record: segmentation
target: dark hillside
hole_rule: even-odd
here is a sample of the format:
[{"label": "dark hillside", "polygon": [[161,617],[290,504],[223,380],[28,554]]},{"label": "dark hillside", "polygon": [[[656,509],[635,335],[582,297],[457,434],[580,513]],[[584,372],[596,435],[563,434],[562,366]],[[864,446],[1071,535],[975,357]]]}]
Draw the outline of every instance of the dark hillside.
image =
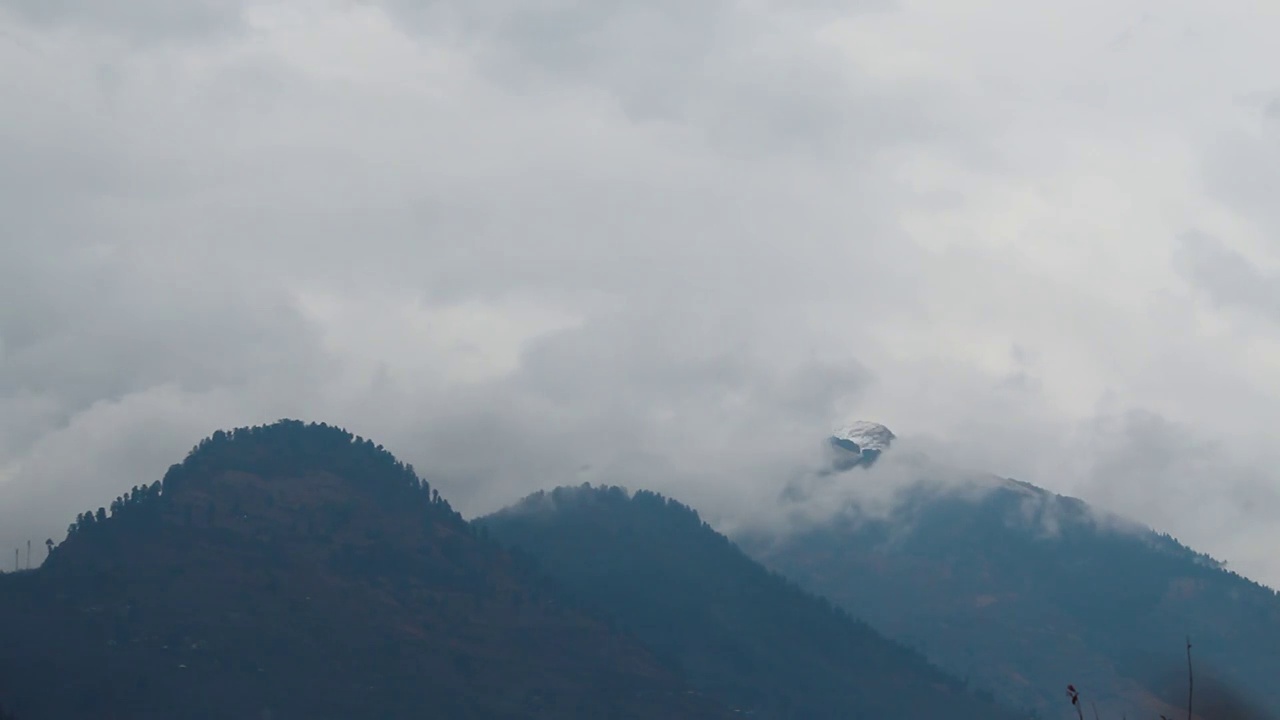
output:
[{"label": "dark hillside", "polygon": [[[862,517],[853,510],[785,535],[743,534],[736,538],[756,559],[859,614],[884,634],[919,648],[942,667],[992,689],[1007,703],[1038,709],[1043,717],[1076,717],[1063,702],[1063,687],[1070,681],[1098,703],[1104,717],[1157,717],[1161,713],[1186,717],[1185,636],[1195,643],[1198,706],[1205,710],[1230,701],[1233,718],[1275,718],[1280,706],[1280,600],[1272,590],[1245,579],[1165,535],[1097,513],[1079,500],[1058,496],[1026,483],[1002,481],[984,493],[943,494],[921,486],[888,517]],[[873,478],[856,470],[839,479],[844,482],[870,482]]]},{"label": "dark hillside", "polygon": [[805,593],[744,555],[734,544],[710,528],[688,507],[650,492],[629,493],[619,488],[583,487],[536,494],[511,508],[475,522],[496,538],[530,554],[584,603],[639,638],[670,663],[680,668],[697,688],[759,718],[790,718],[809,720],[859,718],[948,718],[952,720],[994,720],[1016,716],[965,690],[962,683],[928,664],[922,657],[890,641],[822,599]]},{"label": "dark hillside", "polygon": [[478,537],[435,491],[382,448],[335,427],[284,421],[270,426],[215,433],[166,474],[163,482],[140,487],[103,509],[80,516],[40,570],[0,578],[0,617],[5,618],[0,653],[0,697],[21,720],[207,718],[725,718],[724,713],[685,691],[678,677],[639,645],[557,600],[556,589],[540,581],[495,544]]}]

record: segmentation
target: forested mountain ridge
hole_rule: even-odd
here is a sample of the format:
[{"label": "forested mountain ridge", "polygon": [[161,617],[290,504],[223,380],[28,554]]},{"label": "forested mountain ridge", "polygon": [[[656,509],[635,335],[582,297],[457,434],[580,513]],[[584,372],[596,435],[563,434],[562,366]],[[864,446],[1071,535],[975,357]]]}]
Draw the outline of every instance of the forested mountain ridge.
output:
[{"label": "forested mountain ridge", "polygon": [[[1167,535],[1025,482],[993,477],[964,486],[924,477],[918,482],[844,463],[843,471],[820,478],[819,482],[840,485],[831,496],[852,498],[849,506],[820,521],[794,523],[784,532],[763,528],[739,531],[733,536],[753,558],[857,613],[884,634],[916,647],[944,668],[992,689],[1003,702],[1037,709],[1043,717],[1076,717],[1063,703],[1062,687],[1073,682],[1110,717],[1157,717],[1160,713],[1185,715],[1186,672],[1183,642],[1191,636],[1197,657],[1197,705],[1211,718],[1260,718],[1280,716],[1280,599],[1273,590],[1243,577]],[[887,482],[903,482],[890,512],[864,511],[856,501],[866,485],[881,498]],[[784,505],[799,496],[792,487],[779,500]],[[1230,705],[1232,712],[1209,712]]]},{"label": "forested mountain ridge", "polygon": [[162,482],[136,488],[107,507],[80,516],[40,570],[0,577],[0,616],[5,618],[4,642],[0,643],[0,701],[22,720],[86,717],[171,718],[575,718],[728,718],[727,711],[696,694],[644,647],[560,600],[558,590],[494,543],[482,538],[425,482],[381,447],[336,427],[283,420],[270,426],[215,433],[169,470]]},{"label": "forested mountain ridge", "polygon": [[475,521],[495,538],[529,554],[588,606],[646,643],[665,661],[681,670],[695,687],[756,717],[775,719],[911,718],[944,717],[957,720],[1014,718],[1019,716],[996,706],[989,695],[967,689],[962,682],[927,663],[922,656],[885,638],[820,597],[808,594],[751,559],[686,506],[654,493],[641,491],[631,494],[619,487],[581,487],[538,493],[505,510]]}]

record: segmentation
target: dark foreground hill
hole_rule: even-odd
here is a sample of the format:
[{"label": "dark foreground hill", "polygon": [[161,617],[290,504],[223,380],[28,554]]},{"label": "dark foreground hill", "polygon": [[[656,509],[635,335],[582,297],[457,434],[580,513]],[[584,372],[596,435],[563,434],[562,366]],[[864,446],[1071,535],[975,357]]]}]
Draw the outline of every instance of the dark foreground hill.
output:
[{"label": "dark foreground hill", "polygon": [[[1164,535],[1091,509],[1079,500],[1058,496],[1026,483],[992,478],[972,486],[950,488],[923,483],[901,487],[901,500],[888,515],[862,513],[856,504],[824,521],[796,528],[787,534],[745,533],[734,536],[750,554],[809,589],[858,612],[880,631],[922,650],[942,667],[993,689],[1004,702],[1037,709],[1044,718],[1076,718],[1062,691],[1072,682],[1108,717],[1186,717],[1187,673],[1184,643],[1189,634],[1194,645],[1196,716],[1216,720],[1280,717],[1280,601],[1275,592],[1224,569],[1220,564]],[[825,480],[849,484],[887,481],[885,477],[857,468]]]},{"label": "dark foreground hill", "polygon": [[850,718],[992,720],[1016,717],[966,690],[960,682],[929,665],[920,655],[888,640],[820,598],[805,593],[752,560],[683,505],[646,491],[631,495],[622,489],[581,487],[539,493],[513,507],[475,522],[496,538],[531,554],[545,569],[577,595],[578,600],[644,641],[669,663],[680,668],[697,688],[757,718],[818,720]]},{"label": "dark foreground hill", "polygon": [[137,488],[105,509],[80,517],[40,570],[0,577],[0,703],[22,720],[89,718],[172,719],[465,718],[722,718],[728,713],[687,690],[674,673],[640,645],[557,600],[556,590],[533,576],[496,544],[478,537],[436,492],[381,447],[334,427],[285,421],[271,426],[215,433],[156,484]]}]

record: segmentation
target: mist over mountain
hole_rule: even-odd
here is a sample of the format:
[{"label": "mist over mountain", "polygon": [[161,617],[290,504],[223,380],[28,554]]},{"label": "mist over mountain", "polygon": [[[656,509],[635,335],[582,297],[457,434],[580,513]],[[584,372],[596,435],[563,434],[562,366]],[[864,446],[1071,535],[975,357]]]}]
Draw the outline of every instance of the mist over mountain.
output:
[{"label": "mist over mountain", "polygon": [[1073,713],[1063,702],[1063,687],[1072,682],[1109,716],[1141,717],[1185,706],[1184,637],[1191,636],[1203,685],[1202,709],[1231,706],[1234,717],[1276,717],[1280,704],[1280,600],[1274,591],[1226,568],[1225,564],[1187,547],[1169,535],[1025,482],[993,476],[965,476],[916,456],[896,460],[888,446],[878,448],[876,468],[868,470],[861,447],[834,434],[832,470],[789,483],[779,497],[779,511],[787,520],[739,528],[733,536],[749,554],[807,588],[858,614],[885,634],[919,649],[945,669],[995,691],[998,699],[1054,717]]},{"label": "mist over mountain", "polygon": [[875,423],[852,423],[831,436],[811,468],[783,480],[773,504],[720,535],[692,508],[653,492],[584,486],[537,493],[502,511],[468,523],[423,478],[380,446],[334,426],[285,422],[212,434],[163,476],[76,517],[38,570],[0,575],[0,616],[10,619],[0,649],[0,706],[22,720],[115,714],[138,718],[305,717],[596,718],[808,718],[885,717],[1014,718],[1025,707],[1046,718],[1071,716],[1061,691],[1071,682],[1107,717],[1172,715],[1183,707],[1183,638],[1193,638],[1200,720],[1256,720],[1276,717],[1280,640],[1280,604],[1275,593],[1164,534],[1028,483],[991,476],[957,476]]},{"label": "mist over mountain", "polygon": [[[730,540],[891,639],[921,647],[949,678],[1062,714],[1067,681],[1111,710],[1146,706],[1180,719],[1183,637],[1192,635],[1203,678],[1204,710],[1271,703],[1273,601],[1230,570],[1280,588],[1280,372],[1280,49],[1273,3],[1109,2],[484,0],[0,0],[0,567],[18,566],[30,541],[38,571],[0,577],[0,704],[21,716],[263,716],[676,716],[703,712],[687,666],[661,654],[526,556],[484,540],[470,523],[538,490],[589,482],[679,497]],[[335,418],[418,468],[351,459],[355,443],[236,433],[210,443],[158,490],[153,483],[206,432],[287,417]],[[852,411],[876,423],[826,424]]]}]

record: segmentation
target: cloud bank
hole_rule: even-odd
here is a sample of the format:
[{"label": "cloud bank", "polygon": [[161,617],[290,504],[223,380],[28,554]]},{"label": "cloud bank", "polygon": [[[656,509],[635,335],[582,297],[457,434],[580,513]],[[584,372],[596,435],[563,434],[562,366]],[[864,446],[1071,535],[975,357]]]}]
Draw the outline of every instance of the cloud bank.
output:
[{"label": "cloud bank", "polygon": [[1279,419],[1279,213],[1280,93],[1271,71],[1278,57],[1260,6],[1239,1],[1208,11],[1193,3],[1081,2],[1050,11],[1003,0],[968,10],[948,2],[592,2],[329,1],[305,5],[236,0],[175,3],[0,0],[0,464],[0,547],[57,537],[74,514],[151,479],[211,430],[290,417],[337,422],[383,443],[427,474],[468,514],[489,511],[539,487],[588,480],[657,488],[725,518],[769,500],[835,421],[875,418],[960,466],[1019,477],[1129,513],[1275,584],[1276,458],[1268,435]]}]

